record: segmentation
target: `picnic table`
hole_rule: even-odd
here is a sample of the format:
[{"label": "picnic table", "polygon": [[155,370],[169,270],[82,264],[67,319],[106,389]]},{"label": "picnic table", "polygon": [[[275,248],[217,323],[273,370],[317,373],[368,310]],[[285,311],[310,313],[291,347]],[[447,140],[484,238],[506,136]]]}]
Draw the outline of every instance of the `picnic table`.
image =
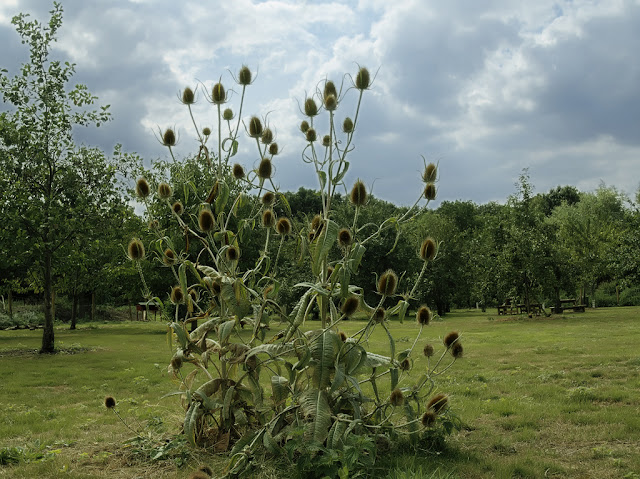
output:
[{"label": "picnic table", "polygon": [[136,320],[139,320],[139,312],[142,311],[142,320],[145,321],[147,320],[147,311],[152,311],[154,314],[154,322],[156,319],[157,311],[159,310],[159,306],[156,302],[152,301],[145,302],[140,302],[136,304]]},{"label": "picnic table", "polygon": [[557,307],[555,306],[550,309],[553,314],[561,314],[567,310],[571,310],[575,312],[585,312],[585,305],[578,304],[578,298],[573,298],[569,299],[560,299],[561,306]]},{"label": "picnic table", "polygon": [[[517,304],[505,303],[505,304],[497,306],[498,310],[498,315],[510,315],[523,314],[527,312],[527,308],[526,304],[521,303]],[[539,316],[542,310],[542,304],[538,303],[530,303],[529,305],[530,313]]]}]

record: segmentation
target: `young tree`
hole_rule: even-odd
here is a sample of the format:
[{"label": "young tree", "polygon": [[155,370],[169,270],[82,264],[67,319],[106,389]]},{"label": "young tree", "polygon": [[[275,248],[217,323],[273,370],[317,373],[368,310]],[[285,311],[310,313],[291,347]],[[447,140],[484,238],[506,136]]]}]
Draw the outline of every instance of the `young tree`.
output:
[{"label": "young tree", "polygon": [[69,89],[69,83],[75,71],[75,65],[50,59],[51,46],[62,23],[62,6],[55,2],[49,22],[44,25],[23,13],[13,17],[12,22],[23,42],[29,46],[30,58],[15,77],[9,78],[6,70],[0,70],[0,90],[4,103],[10,105],[9,111],[4,113],[0,141],[2,168],[7,174],[7,196],[12,203],[6,225],[13,230],[26,232],[26,241],[20,248],[31,252],[42,273],[44,293],[45,322],[41,352],[46,353],[54,352],[54,334],[51,304],[53,278],[52,273],[57,253],[62,246],[91,225],[94,211],[110,193],[115,181],[115,170],[97,150],[76,148],[72,136],[73,126],[98,126],[109,119],[108,105],[94,110],[86,108],[96,101],[83,84]]}]

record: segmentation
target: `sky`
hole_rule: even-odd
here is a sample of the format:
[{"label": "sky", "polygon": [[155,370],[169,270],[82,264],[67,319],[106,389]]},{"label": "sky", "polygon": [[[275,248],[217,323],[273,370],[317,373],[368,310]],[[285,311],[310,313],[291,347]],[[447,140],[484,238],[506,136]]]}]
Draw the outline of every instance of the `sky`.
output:
[{"label": "sky", "polygon": [[[365,93],[346,180],[348,189],[358,177],[371,187],[375,196],[397,204],[412,204],[422,193],[421,173],[425,159],[439,164],[438,200],[443,201],[503,202],[516,191],[517,179],[526,167],[536,192],[545,192],[559,185],[572,185],[583,191],[593,191],[604,183],[634,197],[640,183],[640,0],[507,1],[365,0],[322,1],[254,0],[213,1],[119,0],[63,0],[64,19],[51,57],[76,63],[74,82],[86,84],[101,104],[109,104],[114,119],[103,127],[78,130],[75,141],[111,152],[117,142],[151,162],[169,155],[156,138],[158,129],[175,127],[179,133],[178,158],[196,152],[197,144],[186,108],[177,99],[187,85],[201,93],[194,113],[199,126],[215,127],[215,108],[201,95],[220,79],[228,90],[240,91],[232,78],[244,64],[258,74],[248,91],[242,117],[265,116],[283,152],[275,159],[275,181],[284,191],[318,187],[313,168],[300,160],[305,141],[297,127],[304,118],[298,106],[326,78],[348,87],[359,66],[366,66],[376,77],[370,90]],[[21,11],[45,23],[53,4],[43,0],[0,0],[0,65],[13,77],[29,55],[10,22]],[[245,137],[235,160],[250,168],[259,162],[256,147]],[[356,93],[352,88],[340,102],[336,117],[353,116]],[[237,111],[240,95],[232,93],[228,106]],[[320,135],[327,133],[326,117],[316,124]]]}]

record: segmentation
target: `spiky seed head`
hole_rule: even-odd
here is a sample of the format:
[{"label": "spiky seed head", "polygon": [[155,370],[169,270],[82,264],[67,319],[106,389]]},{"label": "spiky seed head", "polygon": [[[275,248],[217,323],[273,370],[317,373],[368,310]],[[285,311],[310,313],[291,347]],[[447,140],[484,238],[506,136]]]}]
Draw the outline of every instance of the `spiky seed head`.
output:
[{"label": "spiky seed head", "polygon": [[437,245],[434,239],[429,237],[422,242],[420,250],[420,257],[425,261],[430,261],[434,259],[437,253]]},{"label": "spiky seed head", "polygon": [[390,403],[393,407],[398,407],[403,405],[404,401],[404,395],[400,389],[397,388],[392,391],[389,401]]},{"label": "spiky seed head", "polygon": [[263,130],[263,126],[261,121],[259,117],[253,116],[249,122],[249,136],[252,138],[260,138],[262,134]]},{"label": "spiky seed head", "polygon": [[213,476],[211,476],[202,471],[198,470],[193,472],[192,472],[189,477],[189,479],[209,479]]},{"label": "spiky seed head", "polygon": [[317,115],[318,113],[318,107],[315,101],[312,97],[310,97],[305,100],[304,108],[305,112],[305,115],[309,117],[313,117]]},{"label": "spiky seed head", "polygon": [[451,353],[454,358],[458,359],[463,357],[464,349],[462,343],[461,343],[457,341],[452,345],[451,349]]},{"label": "spiky seed head", "polygon": [[384,308],[380,307],[375,310],[373,317],[374,321],[378,323],[382,323],[385,318],[386,312]]},{"label": "spiky seed head", "polygon": [[242,165],[235,163],[233,167],[233,174],[234,178],[238,179],[242,179],[245,175],[244,169]]},{"label": "spiky seed head", "polygon": [[194,288],[192,288],[188,290],[188,294],[191,298],[193,302],[198,301],[199,297],[198,291]]},{"label": "spiky seed head", "polygon": [[174,286],[171,291],[170,296],[171,301],[175,304],[177,304],[182,303],[184,299],[184,295],[181,287],[179,286]]},{"label": "spiky seed head", "polygon": [[328,97],[332,95],[337,99],[338,95],[336,87],[333,81],[329,80],[325,82],[323,97],[326,103],[327,96]]},{"label": "spiky seed head", "polygon": [[269,145],[269,150],[268,148],[269,154],[271,154],[273,156],[277,155],[279,152],[279,148],[277,143],[274,142]]},{"label": "spiky seed head", "polygon": [[209,208],[205,208],[200,211],[198,219],[200,230],[206,233],[212,231],[215,227],[215,219],[213,214]]},{"label": "spiky seed head", "polygon": [[342,128],[343,132],[348,134],[349,133],[353,132],[354,128],[354,124],[352,119],[350,117],[346,117],[344,121],[343,122]]},{"label": "spiky seed head", "polygon": [[159,222],[156,220],[151,220],[148,224],[149,229],[154,230],[158,228],[159,228]]},{"label": "spiky seed head", "polygon": [[353,239],[350,231],[348,228],[344,228],[338,231],[338,240],[339,244],[343,247],[347,247],[352,243]]},{"label": "spiky seed head", "polygon": [[435,200],[435,199],[437,195],[437,190],[435,185],[436,184],[432,182],[425,185],[424,194],[425,199],[430,200]]},{"label": "spiky seed head", "polygon": [[223,115],[223,120],[228,121],[229,121],[233,120],[234,116],[233,110],[230,108],[226,108],[223,112],[222,117]]},{"label": "spiky seed head", "polygon": [[422,305],[418,310],[416,314],[416,320],[418,324],[426,326],[428,325],[431,319],[431,311],[429,307]]},{"label": "spiky seed head", "polygon": [[279,235],[284,236],[289,235],[291,231],[292,227],[291,223],[289,219],[285,217],[281,217],[276,224],[276,231],[277,231]]},{"label": "spiky seed head", "polygon": [[221,292],[222,286],[219,280],[215,279],[209,285],[212,292],[215,296],[218,296]]},{"label": "spiky seed head", "polygon": [[267,158],[263,158],[260,163],[257,171],[258,175],[261,179],[266,179],[271,178],[273,169],[271,160]]},{"label": "spiky seed head", "polygon": [[407,358],[406,358],[400,363],[399,367],[402,371],[406,371],[410,370],[411,366],[411,361]]},{"label": "spiky seed head", "polygon": [[459,338],[459,333],[456,331],[451,331],[444,337],[443,341],[444,345],[448,348],[452,346]]},{"label": "spiky seed head", "polygon": [[340,338],[343,343],[347,341],[347,335],[342,331],[340,331],[339,334]]},{"label": "spiky seed head", "polygon": [[325,147],[330,147],[331,145],[331,139],[330,135],[324,135],[322,139],[322,145]]},{"label": "spiky seed head", "polygon": [[306,135],[306,139],[308,142],[312,142],[316,141],[317,137],[316,129],[310,128],[306,131],[305,137]]},{"label": "spiky seed head", "polygon": [[198,470],[207,474],[211,477],[213,476],[213,470],[207,465],[203,465],[199,467]]},{"label": "spiky seed head", "polygon": [[168,147],[172,147],[176,145],[176,135],[173,129],[169,128],[167,128],[164,133],[163,136],[163,145]]},{"label": "spiky seed head", "polygon": [[212,102],[215,104],[220,105],[226,102],[226,93],[222,83],[218,82],[213,86],[212,91]]},{"label": "spiky seed head", "polygon": [[270,209],[265,209],[262,214],[262,225],[266,228],[270,228],[274,226],[275,222],[275,216],[272,210]]},{"label": "spiky seed head", "polygon": [[261,138],[261,142],[266,145],[268,145],[272,143],[274,138],[273,131],[269,128],[265,128],[262,133]]},{"label": "spiky seed head", "polygon": [[164,250],[163,261],[166,265],[170,265],[174,264],[176,260],[176,256],[173,250],[169,248],[168,248]]},{"label": "spiky seed head", "polygon": [[105,401],[104,403],[106,408],[108,409],[112,409],[116,407],[116,402],[115,398],[111,396],[107,396],[106,398],[105,396]]},{"label": "spiky seed head", "polygon": [[128,255],[131,260],[136,261],[142,260],[145,256],[145,249],[143,244],[141,240],[137,238],[133,238],[128,245]]},{"label": "spiky seed head", "polygon": [[228,261],[238,261],[240,254],[239,248],[234,245],[227,247],[226,253],[226,257]]},{"label": "spiky seed head", "polygon": [[248,66],[244,65],[243,65],[238,74],[238,83],[241,85],[246,86],[251,84],[252,78],[252,73]]},{"label": "spiky seed head", "polygon": [[275,199],[275,194],[272,192],[268,191],[262,196],[261,200],[264,205],[270,205],[274,203]]},{"label": "spiky seed head", "polygon": [[324,221],[321,215],[317,213],[312,220],[310,227],[311,233],[315,236],[313,237],[318,237],[320,234],[324,226]]},{"label": "spiky seed head", "polygon": [[428,410],[432,409],[437,414],[441,412],[447,406],[448,402],[448,397],[444,394],[438,394],[431,398],[431,399],[428,403],[426,409]]},{"label": "spiky seed head", "polygon": [[365,90],[369,88],[370,84],[370,74],[367,68],[361,67],[358,72],[356,76],[355,83],[356,88],[360,90]]},{"label": "spiky seed head", "polygon": [[173,356],[170,362],[171,368],[175,371],[179,370],[182,366],[183,362],[181,357],[177,355]]},{"label": "spiky seed head", "polygon": [[393,270],[389,269],[381,275],[378,284],[378,291],[381,295],[388,296],[394,296],[397,287],[398,279],[396,274]]},{"label": "spiky seed head", "polygon": [[427,410],[422,416],[421,421],[422,425],[426,428],[433,426],[433,424],[435,424],[437,417],[436,413],[432,410]]},{"label": "spiky seed head", "polygon": [[358,296],[354,296],[352,295],[345,299],[342,305],[341,310],[343,314],[347,317],[351,317],[358,310],[360,302]]},{"label": "spiky seed head", "polygon": [[335,270],[334,266],[330,265],[327,268],[327,278],[331,278]]},{"label": "spiky seed head", "polygon": [[208,137],[209,136],[211,135],[211,129],[208,127],[204,127],[202,131],[203,135]]},{"label": "spiky seed head", "polygon": [[164,182],[161,182],[158,186],[158,194],[159,198],[163,199],[169,199],[172,195],[172,190],[170,185]]},{"label": "spiky seed head", "polygon": [[182,203],[179,201],[177,201],[173,203],[172,208],[173,212],[179,216],[182,215],[182,214],[184,210]]},{"label": "spiky seed head", "polygon": [[148,182],[145,178],[142,177],[137,180],[136,185],[136,193],[139,197],[143,198],[147,198],[149,195],[151,191],[150,186]]},{"label": "spiky seed head", "polygon": [[300,125],[300,129],[302,133],[306,133],[310,127],[310,124],[305,120],[303,120]]},{"label": "spiky seed head", "polygon": [[216,180],[212,187],[208,196],[205,201],[206,202],[210,204],[213,203],[218,196],[220,188],[220,182]]},{"label": "spiky seed head", "polygon": [[275,288],[274,284],[270,284],[266,287],[265,287],[262,293],[264,299],[265,299],[269,298],[272,294],[274,292]]},{"label": "spiky seed head", "polygon": [[187,105],[191,105],[191,104],[195,103],[195,96],[194,92],[190,87],[186,87],[183,91],[182,98],[182,102]]},{"label": "spiky seed head", "polygon": [[434,163],[430,163],[426,166],[422,176],[424,182],[427,183],[434,183],[437,179],[437,167]]},{"label": "spiky seed head", "polygon": [[432,344],[428,343],[424,346],[423,350],[424,356],[428,357],[432,357],[434,354],[434,348]]},{"label": "spiky seed head", "polygon": [[354,185],[351,191],[350,196],[350,200],[352,204],[358,207],[365,205],[367,201],[367,192],[365,184],[361,180],[357,180]]},{"label": "spiky seed head", "polygon": [[329,95],[325,97],[324,102],[324,106],[327,111],[334,111],[337,107],[338,103],[337,101],[337,97],[334,95]]}]

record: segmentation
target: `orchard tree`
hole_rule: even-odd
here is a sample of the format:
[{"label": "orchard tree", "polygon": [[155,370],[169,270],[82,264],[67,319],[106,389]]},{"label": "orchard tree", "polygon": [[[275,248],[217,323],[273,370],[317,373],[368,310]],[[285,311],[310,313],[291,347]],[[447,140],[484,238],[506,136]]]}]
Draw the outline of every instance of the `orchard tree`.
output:
[{"label": "orchard tree", "polygon": [[31,253],[41,272],[44,292],[45,324],[40,352],[50,353],[55,351],[53,321],[51,302],[54,264],[60,249],[82,231],[92,227],[96,211],[111,194],[116,180],[116,170],[99,151],[86,148],[78,149],[73,141],[72,132],[74,126],[98,126],[110,118],[108,106],[90,109],[96,100],[83,85],[69,86],[76,65],[50,59],[50,51],[62,22],[62,6],[55,2],[49,22],[44,25],[23,13],[13,17],[12,23],[30,51],[29,62],[22,65],[18,74],[11,79],[5,70],[0,70],[0,92],[8,110],[3,115],[0,143],[2,167],[7,177],[7,196],[12,204],[5,225],[11,231],[24,231],[26,238],[20,248]]}]

